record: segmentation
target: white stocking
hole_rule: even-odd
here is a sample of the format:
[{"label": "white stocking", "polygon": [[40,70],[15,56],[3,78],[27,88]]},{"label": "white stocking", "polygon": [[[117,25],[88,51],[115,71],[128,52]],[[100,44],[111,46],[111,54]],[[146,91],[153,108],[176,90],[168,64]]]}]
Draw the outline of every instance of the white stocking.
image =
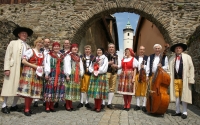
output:
[{"label": "white stocking", "polygon": [[140,97],[138,97],[140,96],[136,97],[136,102],[137,104],[135,105],[140,106]]},{"label": "white stocking", "polygon": [[19,99],[19,96],[14,96],[12,107],[16,106],[17,103]]},{"label": "white stocking", "polygon": [[86,101],[85,104],[89,103],[89,98],[85,92]]},{"label": "white stocking", "polygon": [[105,105],[105,100],[102,100],[102,104]]},{"label": "white stocking", "polygon": [[183,114],[187,115],[187,103],[182,101]]},{"label": "white stocking", "polygon": [[180,113],[180,99],[178,98],[176,98],[176,113]]},{"label": "white stocking", "polygon": [[114,95],[115,94],[110,92],[108,95],[108,105],[112,103],[112,100],[114,96]]},{"label": "white stocking", "polygon": [[81,93],[81,102],[83,105],[83,101],[85,93]]},{"label": "white stocking", "polygon": [[4,97],[4,102],[3,100],[2,108],[6,107],[7,105],[7,101],[8,97]]},{"label": "white stocking", "polygon": [[146,107],[146,97],[140,97],[143,98],[143,107]]},{"label": "white stocking", "polygon": [[35,102],[39,101],[39,99],[34,99],[34,103]]}]

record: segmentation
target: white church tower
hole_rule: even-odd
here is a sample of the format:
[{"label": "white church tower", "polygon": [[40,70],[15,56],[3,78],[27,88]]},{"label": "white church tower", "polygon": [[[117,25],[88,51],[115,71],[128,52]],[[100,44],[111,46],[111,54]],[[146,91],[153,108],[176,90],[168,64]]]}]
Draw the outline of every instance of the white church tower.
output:
[{"label": "white church tower", "polygon": [[124,50],[127,48],[132,48],[133,50],[133,40],[134,30],[133,30],[131,25],[130,24],[129,19],[126,26],[124,30],[123,28],[124,40],[123,39],[124,43]]}]

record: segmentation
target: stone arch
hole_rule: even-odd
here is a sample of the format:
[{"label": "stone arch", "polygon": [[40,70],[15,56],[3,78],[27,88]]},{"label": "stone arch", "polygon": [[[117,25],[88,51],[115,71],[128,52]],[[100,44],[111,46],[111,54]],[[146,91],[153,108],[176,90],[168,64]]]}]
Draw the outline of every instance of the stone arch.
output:
[{"label": "stone arch", "polygon": [[84,34],[84,30],[85,32],[92,24],[94,22],[98,20],[103,16],[110,14],[112,14],[118,12],[126,12],[135,13],[140,15],[144,17],[155,24],[158,28],[162,34],[166,42],[171,43],[172,41],[172,39],[169,32],[171,30],[170,27],[170,20],[168,17],[169,15],[158,9],[153,5],[148,3],[149,2],[134,1],[136,2],[118,2],[114,3],[110,2],[111,3],[100,4],[95,6],[89,10],[82,12],[82,18],[81,16],[77,16],[77,18],[74,18],[71,25],[74,30],[74,34],[72,38],[72,42],[76,42],[80,41]]}]

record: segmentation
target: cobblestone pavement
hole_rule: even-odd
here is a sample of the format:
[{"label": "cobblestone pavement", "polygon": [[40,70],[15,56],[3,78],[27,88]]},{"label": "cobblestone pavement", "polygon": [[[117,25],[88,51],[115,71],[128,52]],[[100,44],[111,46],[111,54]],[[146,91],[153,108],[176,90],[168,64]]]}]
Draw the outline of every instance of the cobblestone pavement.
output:
[{"label": "cobblestone pavement", "polygon": [[[136,102],[135,98],[133,97],[131,105],[131,110],[127,112],[122,110],[123,106],[123,100],[121,95],[116,94],[114,99],[113,100],[113,104],[115,108],[116,109],[112,110],[105,108],[102,112],[98,113],[88,110],[84,107],[83,107],[78,110],[70,112],[66,111],[64,107],[63,108],[63,103],[60,103],[59,108],[57,108],[55,113],[47,113],[45,112],[41,101],[38,108],[32,107],[32,108],[37,114],[33,115],[30,117],[24,116],[23,112],[10,112],[12,113],[8,115],[6,114],[0,113],[0,125],[55,125],[60,125],[58,124],[67,125],[170,125],[168,124],[175,125],[179,125],[179,124],[183,125],[187,124],[188,125],[199,125],[200,123],[200,109],[193,105],[188,105],[188,118],[184,120],[180,117],[179,116],[173,117],[171,115],[173,112],[174,114],[175,104],[171,102],[166,113],[164,116],[155,116],[145,113],[144,114],[141,110],[137,111],[134,111],[133,107],[135,106],[135,102]],[[20,99],[18,103],[21,108],[23,108],[24,104],[24,100]],[[75,102],[73,104],[75,108],[77,106],[79,102]],[[9,107],[12,102],[12,98],[9,98]],[[93,99],[90,99],[91,103],[91,106],[93,106]],[[0,102],[1,106],[2,102]]]}]

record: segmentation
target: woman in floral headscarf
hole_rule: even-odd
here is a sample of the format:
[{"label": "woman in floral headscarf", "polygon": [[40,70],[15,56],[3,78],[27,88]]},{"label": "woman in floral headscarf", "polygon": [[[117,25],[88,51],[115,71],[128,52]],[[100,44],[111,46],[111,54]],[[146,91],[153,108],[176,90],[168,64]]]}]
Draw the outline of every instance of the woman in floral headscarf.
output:
[{"label": "woman in floral headscarf", "polygon": [[124,110],[125,110],[129,111],[132,98],[132,94],[133,96],[135,93],[135,89],[134,85],[136,72],[136,68],[138,67],[138,62],[134,57],[134,53],[132,49],[130,48],[126,48],[125,51],[125,58],[122,59],[121,65],[122,71],[120,75],[120,79],[118,87],[118,89],[117,93],[122,94],[123,94],[124,102]]},{"label": "woman in floral headscarf", "polygon": [[84,70],[82,60],[81,60],[79,55],[78,54],[78,44],[74,44],[76,43],[72,44],[71,45],[70,50],[71,52],[65,57],[67,57],[67,61],[65,62],[67,66],[67,68],[65,69],[67,72],[66,77],[67,81],[65,85],[66,89],[65,88],[66,93],[65,98],[66,102],[65,107],[67,111],[71,111],[75,109],[73,108],[72,104],[72,101],[76,101],[80,100],[80,95],[81,79],[84,73]]},{"label": "woman in floral headscarf", "polygon": [[106,56],[104,54],[104,49],[102,48],[97,48],[97,56],[95,60],[90,64],[89,70],[92,74],[90,80],[88,91],[88,97],[94,98],[95,103],[95,107],[94,107],[93,111],[100,112],[101,110],[102,99],[107,99],[108,97],[108,88],[109,86],[106,77],[106,75],[108,67],[108,60]]}]

